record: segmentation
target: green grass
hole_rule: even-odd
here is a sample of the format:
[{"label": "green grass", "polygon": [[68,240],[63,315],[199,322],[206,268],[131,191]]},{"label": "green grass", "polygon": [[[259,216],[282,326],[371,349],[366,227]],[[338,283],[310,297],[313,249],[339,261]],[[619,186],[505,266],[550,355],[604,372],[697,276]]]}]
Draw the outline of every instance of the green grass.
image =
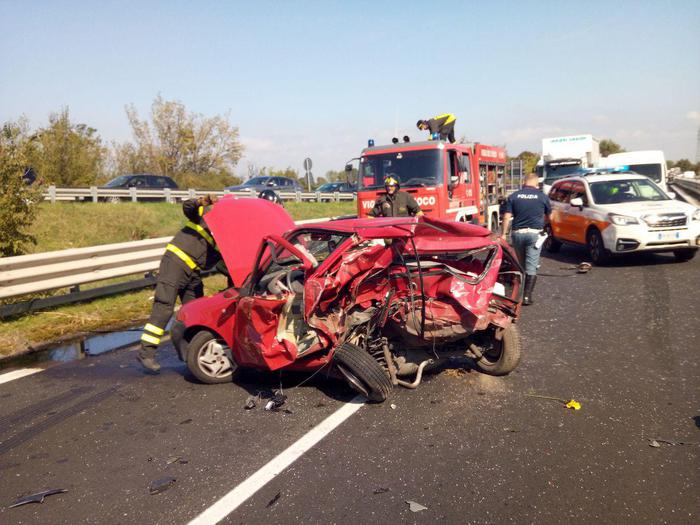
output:
[{"label": "green grass", "polygon": [[[136,203],[127,202],[118,204],[102,203],[42,203],[35,222],[29,232],[37,238],[37,245],[28,247],[28,253],[33,253],[122,242],[173,235],[184,223],[180,205],[164,203]],[[356,213],[356,202],[326,203],[287,202],[285,206],[290,215],[296,220],[352,214]]]},{"label": "green grass", "polygon": [[[31,248],[32,253],[91,246],[172,235],[180,228],[184,221],[180,206],[166,203],[121,203],[117,204],[99,203],[42,203],[31,233],[37,237],[37,245]],[[23,351],[92,331],[125,328],[143,323],[151,311],[153,290],[149,289],[33,313],[0,323],[0,357],[6,357]],[[355,214],[355,202],[331,203],[301,203],[291,202],[284,205],[294,220]],[[214,276],[204,280],[208,293],[222,289],[226,283],[222,276]],[[83,289],[104,285],[104,282],[86,284]],[[110,283],[130,278],[109,280]]]}]

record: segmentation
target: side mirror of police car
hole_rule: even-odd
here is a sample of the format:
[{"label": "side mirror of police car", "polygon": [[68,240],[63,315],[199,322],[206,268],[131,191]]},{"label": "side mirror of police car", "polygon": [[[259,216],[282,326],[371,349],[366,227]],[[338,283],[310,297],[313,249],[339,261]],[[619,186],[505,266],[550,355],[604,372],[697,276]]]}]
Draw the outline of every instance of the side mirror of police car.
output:
[{"label": "side mirror of police car", "polygon": [[571,206],[579,207],[579,209],[583,210],[584,204],[582,198],[578,197],[571,199],[570,202]]},{"label": "side mirror of police car", "polygon": [[666,192],[667,196],[671,199],[675,199],[676,197],[676,193],[674,192]]}]

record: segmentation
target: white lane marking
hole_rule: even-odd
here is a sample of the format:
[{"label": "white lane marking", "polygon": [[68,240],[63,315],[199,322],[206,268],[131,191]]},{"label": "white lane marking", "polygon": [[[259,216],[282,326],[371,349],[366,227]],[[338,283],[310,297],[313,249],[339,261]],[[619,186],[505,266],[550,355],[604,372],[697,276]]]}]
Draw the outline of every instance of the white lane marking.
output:
[{"label": "white lane marking", "polygon": [[358,395],[340,408],[277,456],[191,521],[187,525],[214,525],[226,517],[260,489],[273,479],[338,426],[362,407],[367,399]]},{"label": "white lane marking", "polygon": [[20,378],[25,377],[44,370],[43,368],[25,368],[8,372],[0,375],[0,384],[6,383]]}]

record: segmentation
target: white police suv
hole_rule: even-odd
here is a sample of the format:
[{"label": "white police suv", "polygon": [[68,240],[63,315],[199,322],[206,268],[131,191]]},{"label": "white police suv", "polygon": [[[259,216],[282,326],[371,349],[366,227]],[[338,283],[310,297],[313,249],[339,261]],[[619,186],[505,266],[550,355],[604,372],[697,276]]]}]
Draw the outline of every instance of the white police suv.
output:
[{"label": "white police suv", "polygon": [[680,262],[692,259],[700,246],[700,209],[675,199],[673,194],[666,193],[647,177],[631,173],[612,173],[575,176],[557,181],[549,192],[552,207],[551,222],[546,226],[549,236],[544,247],[551,252],[557,252],[564,242],[587,246],[592,262],[603,265],[612,255],[634,252],[672,252]]}]

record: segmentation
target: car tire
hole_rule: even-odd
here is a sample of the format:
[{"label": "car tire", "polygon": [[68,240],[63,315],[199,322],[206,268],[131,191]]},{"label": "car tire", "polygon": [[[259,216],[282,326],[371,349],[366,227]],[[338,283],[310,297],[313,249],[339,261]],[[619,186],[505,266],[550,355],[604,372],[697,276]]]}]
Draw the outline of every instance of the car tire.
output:
[{"label": "car tire", "polygon": [[212,384],[227,383],[232,381],[232,376],[237,366],[236,364],[231,362],[225,351],[226,345],[224,341],[218,338],[209,331],[200,331],[191,339],[187,346],[186,363],[189,370],[200,382],[207,384]]},{"label": "car tire", "polygon": [[607,249],[605,248],[601,234],[597,229],[593,228],[587,234],[586,239],[586,243],[592,262],[599,266],[606,264],[610,259],[610,255]]},{"label": "car tire", "polygon": [[483,352],[481,357],[477,361],[477,367],[480,371],[489,375],[498,376],[506,375],[513,371],[518,365],[521,359],[521,348],[520,335],[516,325],[511,324],[504,331],[500,341],[493,339],[493,343],[490,348]]},{"label": "car tire", "polygon": [[678,250],[672,251],[675,257],[677,262],[685,262],[690,260],[694,258],[696,254],[697,250],[691,249],[687,249],[685,250]]},{"label": "car tire", "polygon": [[335,350],[334,357],[335,365],[351,387],[359,393],[363,395],[373,402],[382,402],[387,399],[393,386],[387,372],[376,360],[360,347],[350,343],[345,343]]},{"label": "car tire", "polygon": [[544,248],[547,252],[552,253],[558,253],[562,246],[562,243],[555,238],[550,224],[545,226],[545,231],[548,236],[544,243]]}]

